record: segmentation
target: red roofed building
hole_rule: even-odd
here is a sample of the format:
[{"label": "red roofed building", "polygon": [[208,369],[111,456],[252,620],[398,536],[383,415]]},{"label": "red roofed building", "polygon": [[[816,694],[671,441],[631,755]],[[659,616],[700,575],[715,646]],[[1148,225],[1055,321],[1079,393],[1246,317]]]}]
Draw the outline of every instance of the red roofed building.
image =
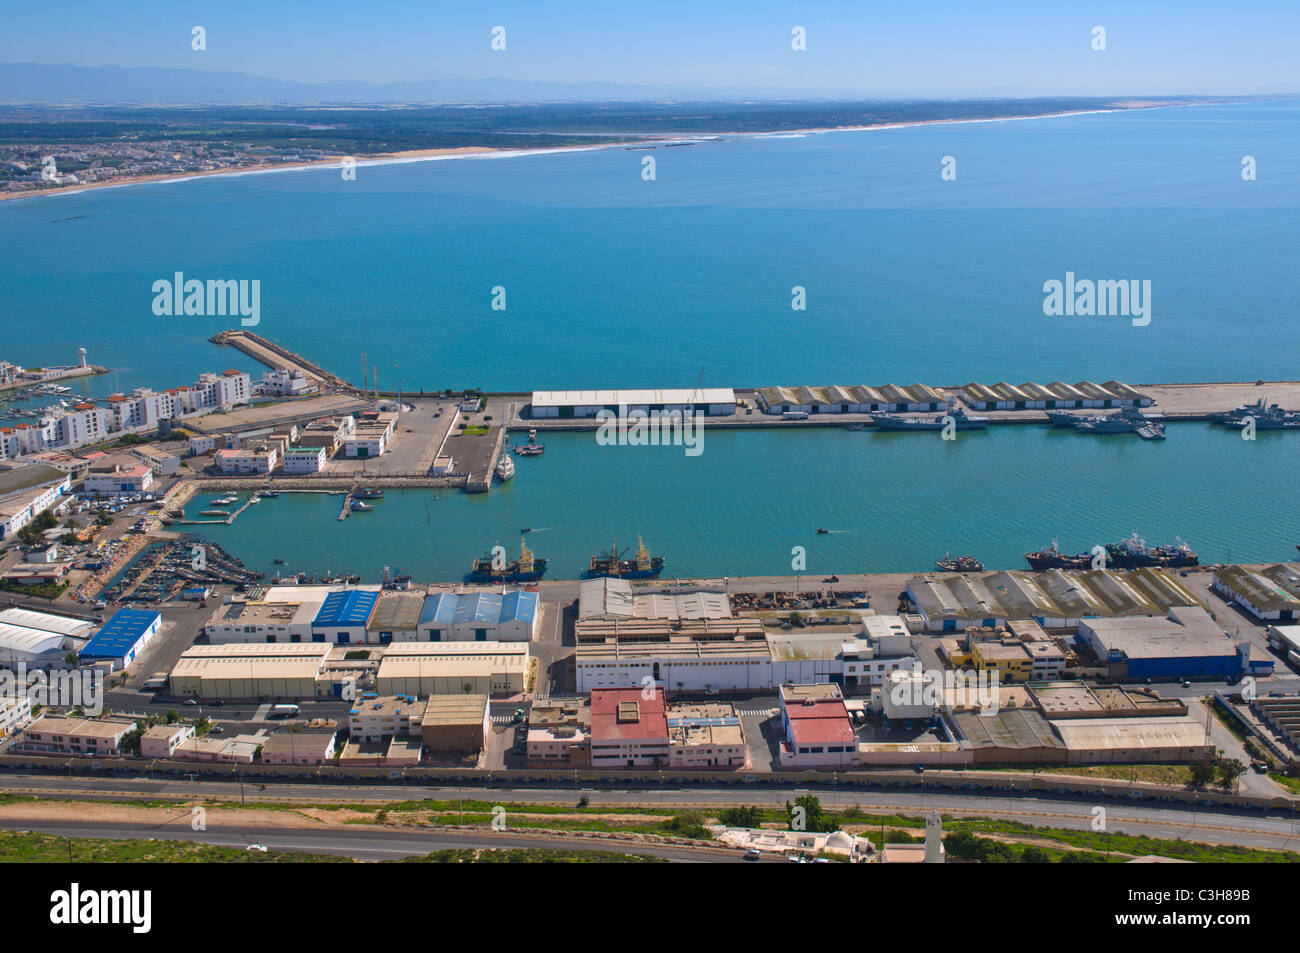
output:
[{"label": "red roofed building", "polygon": [[780,759],[782,767],[820,768],[827,767],[855,767],[859,765],[856,737],[849,714],[842,697],[834,684],[804,686],[782,685],[780,693],[781,716],[786,738],[781,747]]},{"label": "red roofed building", "polygon": [[668,764],[669,740],[664,689],[660,687],[648,692],[638,688],[596,689],[591,692],[591,719],[590,746],[592,767],[654,767]]}]

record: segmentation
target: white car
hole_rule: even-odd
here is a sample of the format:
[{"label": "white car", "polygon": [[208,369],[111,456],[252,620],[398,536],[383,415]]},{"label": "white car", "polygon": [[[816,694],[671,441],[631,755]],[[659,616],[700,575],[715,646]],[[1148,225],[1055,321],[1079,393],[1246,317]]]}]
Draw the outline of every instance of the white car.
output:
[{"label": "white car", "polygon": [[246,846],[246,851],[263,853],[267,853],[268,850],[266,846],[258,843],[252,843]]}]

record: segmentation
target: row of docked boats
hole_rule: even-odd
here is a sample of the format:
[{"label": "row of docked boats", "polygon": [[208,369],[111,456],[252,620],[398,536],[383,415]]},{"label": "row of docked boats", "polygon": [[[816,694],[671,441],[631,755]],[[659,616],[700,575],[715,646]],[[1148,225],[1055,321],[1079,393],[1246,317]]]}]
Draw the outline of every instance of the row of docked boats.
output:
[{"label": "row of docked boats", "polygon": [[1040,571],[1049,569],[1136,568],[1178,568],[1193,567],[1199,565],[1199,557],[1181,538],[1172,545],[1150,545],[1135,532],[1128,538],[1096,547],[1092,551],[1071,555],[1061,552],[1058,542],[1054,539],[1051,545],[1035,552],[1025,553],[1025,559],[1033,570]]},{"label": "row of docked boats", "polygon": [[[520,553],[516,558],[506,558],[500,548],[474,559],[468,578],[471,582],[499,583],[536,581],[542,579],[547,567],[547,559],[535,556],[521,537]],[[665,560],[660,556],[653,556],[639,536],[636,553],[628,557],[619,549],[616,540],[610,550],[601,552],[591,557],[586,578],[608,577],[612,578],[643,579],[657,578],[663,571]]]},{"label": "row of docked boats", "polygon": [[[1025,553],[1025,559],[1033,571],[1044,571],[1053,569],[1086,570],[1097,568],[1174,568],[1193,567],[1199,565],[1199,556],[1184,542],[1178,539],[1175,544],[1151,546],[1135,532],[1129,538],[1095,547],[1089,552],[1070,554],[1062,552],[1057,541],[1037,551]],[[938,569],[950,572],[981,572],[985,568],[979,560],[969,555],[957,556],[946,554],[935,561]]]}]

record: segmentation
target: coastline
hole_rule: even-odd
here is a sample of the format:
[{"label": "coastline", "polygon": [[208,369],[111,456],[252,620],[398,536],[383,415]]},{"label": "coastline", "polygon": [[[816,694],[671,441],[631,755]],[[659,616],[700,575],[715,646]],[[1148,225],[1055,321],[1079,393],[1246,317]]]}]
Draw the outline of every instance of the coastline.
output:
[{"label": "coastline", "polygon": [[[1074,110],[1026,115],[933,119],[870,125],[823,127],[757,132],[714,131],[661,135],[643,133],[631,138],[589,145],[582,144],[531,149],[515,149],[480,146],[402,151],[355,158],[357,166],[384,165],[447,159],[552,154],[573,151],[590,151],[639,145],[649,148],[671,143],[707,141],[720,138],[748,139],[759,138],[785,138],[828,133],[878,131],[941,125],[988,123],[1061,118],[1139,111],[1216,103],[1154,100],[1127,100],[1108,108]],[[346,156],[337,155],[307,162],[262,164],[241,168],[136,176],[107,182],[64,186],[32,192],[0,193],[0,202],[72,194],[97,190],[149,184],[180,182],[211,177],[251,175],[338,166]]]}]

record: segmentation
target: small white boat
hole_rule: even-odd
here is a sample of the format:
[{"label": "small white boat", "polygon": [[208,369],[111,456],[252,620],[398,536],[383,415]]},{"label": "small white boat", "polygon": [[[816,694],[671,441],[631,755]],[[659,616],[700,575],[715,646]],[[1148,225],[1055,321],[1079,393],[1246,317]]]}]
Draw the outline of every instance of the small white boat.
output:
[{"label": "small white boat", "polygon": [[496,475],[501,482],[506,482],[513,478],[515,471],[515,466],[511,457],[507,455],[503,455],[499,460],[495,468]]}]

